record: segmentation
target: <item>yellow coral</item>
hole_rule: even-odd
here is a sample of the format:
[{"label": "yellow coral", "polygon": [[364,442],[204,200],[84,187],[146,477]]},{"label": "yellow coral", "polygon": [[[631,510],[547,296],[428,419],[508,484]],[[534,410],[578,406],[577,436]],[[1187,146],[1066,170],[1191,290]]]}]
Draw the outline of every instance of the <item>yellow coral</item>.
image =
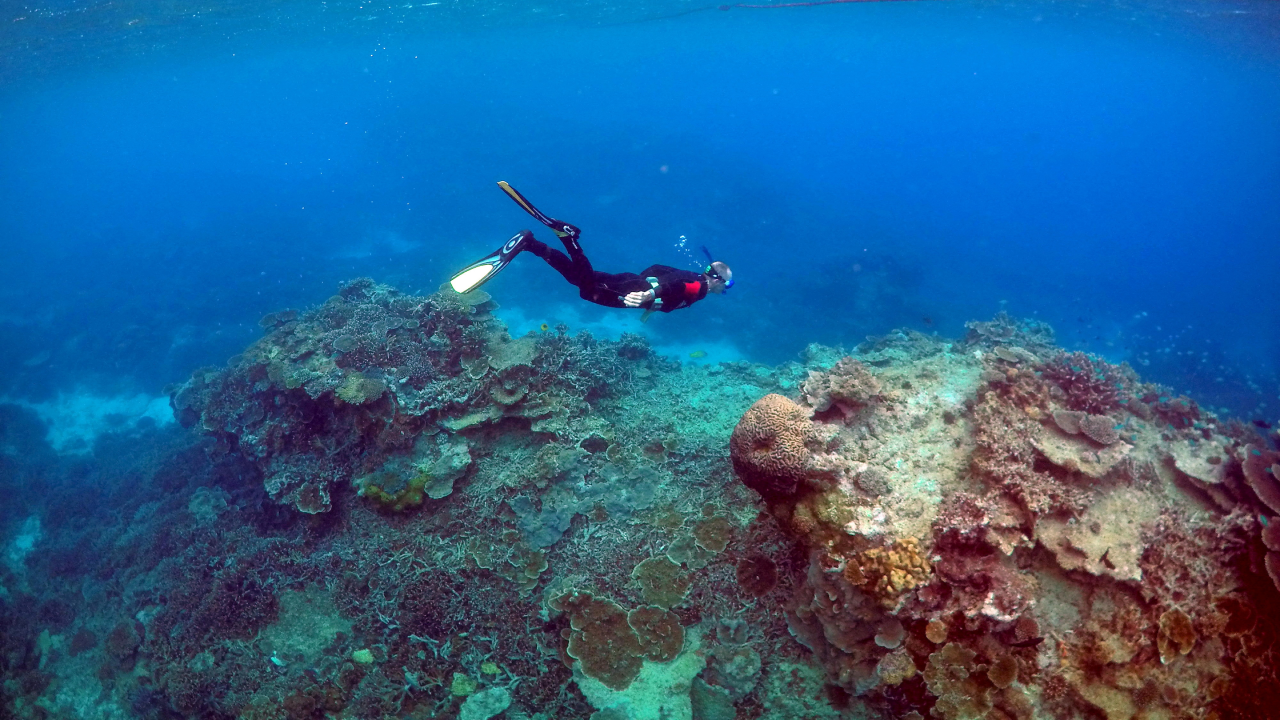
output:
[{"label": "yellow coral", "polygon": [[[383,509],[393,512],[400,512],[422,504],[424,497],[423,491],[430,477],[422,472],[405,482],[392,473],[382,472],[367,476],[360,481],[358,494],[370,500]],[[396,490],[387,489],[403,482],[403,486]]]},{"label": "yellow coral", "polygon": [[888,685],[898,685],[916,675],[918,671],[909,652],[901,647],[882,658],[876,666],[876,672],[882,682]]},{"label": "yellow coral", "polygon": [[917,538],[908,537],[884,547],[870,549],[847,559],[844,571],[845,578],[881,600],[886,607],[893,607],[902,595],[928,581],[931,573],[931,566],[928,560],[922,553]]},{"label": "yellow coral", "polygon": [[1159,620],[1158,646],[1162,663],[1167,664],[1180,655],[1188,655],[1194,647],[1197,639],[1197,634],[1191,619],[1186,613],[1178,609],[1172,609],[1162,614]]}]

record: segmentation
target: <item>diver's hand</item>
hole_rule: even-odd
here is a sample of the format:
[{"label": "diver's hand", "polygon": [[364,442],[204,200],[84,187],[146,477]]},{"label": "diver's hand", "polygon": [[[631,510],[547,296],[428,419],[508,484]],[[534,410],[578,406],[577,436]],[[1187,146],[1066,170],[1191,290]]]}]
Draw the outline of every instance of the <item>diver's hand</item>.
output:
[{"label": "diver's hand", "polygon": [[653,301],[655,294],[653,289],[641,292],[633,292],[626,295],[623,299],[624,304],[628,307],[634,308],[643,306]]}]

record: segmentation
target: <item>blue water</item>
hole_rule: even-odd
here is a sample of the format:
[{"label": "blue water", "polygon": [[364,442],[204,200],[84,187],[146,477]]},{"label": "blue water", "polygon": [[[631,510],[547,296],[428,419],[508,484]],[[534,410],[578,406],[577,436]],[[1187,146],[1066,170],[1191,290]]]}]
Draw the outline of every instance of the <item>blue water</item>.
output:
[{"label": "blue water", "polygon": [[620,7],[588,3],[534,6],[328,3],[317,7],[226,5],[164,16],[144,5],[68,3],[6,10],[0,21],[0,248],[0,395],[38,399],[83,382],[155,393],[202,365],[219,364],[260,334],[260,315],[323,302],[342,281],[364,274],[411,291],[428,291],[532,221],[493,184],[506,179],[549,214],[577,224],[596,268],[621,272],[659,263],[693,267],[676,242],[708,246],[735,269],[734,290],[642,325],[637,315],[586,305],[551,269],[527,255],[487,286],[516,332],[561,321],[601,333],[642,332],[658,347],[775,363],[794,358],[809,342],[850,345],[901,326],[958,338],[965,322],[1006,311],[1051,322],[1062,345],[1130,362],[1146,377],[1238,415],[1275,418],[1280,402],[1280,31],[1280,7],[1266,2],[1045,5],[923,1],[724,11],[683,3]]}]

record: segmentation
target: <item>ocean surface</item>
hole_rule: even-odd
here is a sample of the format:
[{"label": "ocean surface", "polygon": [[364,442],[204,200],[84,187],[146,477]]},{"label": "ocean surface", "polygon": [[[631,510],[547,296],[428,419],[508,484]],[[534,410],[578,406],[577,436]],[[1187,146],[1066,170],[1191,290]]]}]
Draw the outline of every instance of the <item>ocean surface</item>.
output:
[{"label": "ocean surface", "polygon": [[[1073,393],[1017,396],[1047,424],[1054,411],[1124,418],[1134,454],[1174,467],[1176,437],[1142,440],[1152,416],[1176,430],[1231,440],[1211,468],[1184,472],[1255,489],[1230,493],[1270,513],[1248,462],[1274,452],[1280,416],[1280,4],[1262,0],[984,2],[925,0],[747,3],[451,0],[226,2],[107,0],[21,0],[0,6],[0,487],[0,599],[11,640],[1,660],[0,717],[262,717],[301,692],[315,707],[287,717],[492,717],[470,699],[502,688],[512,716],[631,718],[582,682],[525,696],[485,665],[475,642],[467,666],[445,667],[438,644],[375,636],[350,589],[322,601],[306,593],[347,581],[322,576],[320,552],[349,563],[404,524],[358,505],[379,466],[418,444],[360,435],[359,452],[316,487],[317,465],[267,464],[252,422],[213,429],[220,401],[192,372],[224,367],[226,388],[300,387],[329,371],[293,357],[288,376],[236,375],[274,337],[308,337],[349,373],[306,392],[365,409],[397,397],[386,422],[454,416],[403,431],[440,440],[431,462],[454,456],[445,435],[471,443],[473,489],[509,503],[502,518],[536,548],[513,484],[495,467],[529,461],[541,446],[588,448],[578,471],[551,470],[531,497],[575,474],[584,483],[612,483],[590,438],[632,447],[648,465],[605,465],[707,479],[701,498],[731,484],[739,508],[756,501],[729,470],[729,431],[765,392],[792,396],[818,417],[843,401],[814,400],[801,372],[836,373],[843,352],[918,389],[936,381],[938,413],[972,396],[998,347],[1011,375],[1063,352],[1122,390],[1124,403],[1093,405]],[[499,190],[505,180],[550,216],[575,224],[595,269],[622,273],[659,263],[702,273],[706,249],[733,269],[733,289],[642,322],[640,312],[592,305],[543,262],[527,252],[485,285],[478,328],[506,327],[513,356],[538,351],[533,373],[583,373],[548,397],[565,402],[568,431],[518,407],[536,392],[503,374],[498,409],[479,420],[429,393],[409,364],[433,352],[463,376],[496,378],[521,362],[498,360],[491,334],[490,371],[450,355],[469,335],[345,367],[332,304],[395,314],[399,338],[411,316],[360,277],[420,300],[411,328],[445,322],[421,300],[524,227],[555,247],[557,238]],[[189,553],[193,540],[165,536],[169,510],[213,527],[235,515],[254,540],[198,556],[197,563],[305,538],[313,569],[253,570],[231,593],[270,598],[208,613],[262,610],[261,622],[223,633],[258,643],[302,602],[325,602],[332,633],[357,670],[427,656],[440,664],[390,676],[381,706],[340,668],[263,651],[262,673],[310,672],[318,687],[342,687],[347,709],[326,708],[315,690],[248,690],[241,674],[183,681],[163,669],[224,662],[206,638],[159,653],[150,634],[173,577],[137,589],[125,580]],[[787,710],[765,698],[770,655],[762,645],[766,680],[754,691],[699,676],[736,704],[738,717],[827,717],[827,709]],[[130,517],[153,545],[90,572],[72,598],[55,594],[85,559],[106,552],[85,528],[112,528],[111,548],[134,542]],[[754,536],[783,573],[802,579],[808,560],[786,561],[787,528],[764,536],[735,515],[738,543]],[[854,718],[862,684],[835,680],[828,649],[802,638],[842,697],[832,711]],[[142,630],[75,615],[109,596]],[[346,458],[338,429],[308,418],[315,445]],[[596,528],[583,490],[559,533]],[[936,375],[912,365],[933,342],[954,341]],[[79,672],[111,706],[67,698]],[[705,644],[729,632],[684,614],[680,621]],[[889,714],[921,710],[906,691],[872,707]],[[601,349],[647,366],[591,370]],[[214,708],[190,699],[216,686],[240,695]],[[661,508],[665,480],[654,480],[658,501],[605,513],[616,518]],[[462,542],[472,536],[443,520],[429,531]],[[497,439],[517,414],[526,445]],[[918,343],[903,355],[879,356],[897,337]],[[1267,549],[1247,527],[1258,578]],[[383,524],[351,540],[361,512]],[[594,405],[616,388],[626,412]],[[559,351],[577,371],[538,365]],[[925,614],[897,625],[924,638]],[[487,559],[449,572],[484,574]],[[1152,641],[1168,635],[1160,605]],[[66,664],[101,651],[100,666]],[[776,652],[789,631],[776,616]],[[261,401],[267,419],[287,402]],[[428,493],[433,513],[452,501]]]}]

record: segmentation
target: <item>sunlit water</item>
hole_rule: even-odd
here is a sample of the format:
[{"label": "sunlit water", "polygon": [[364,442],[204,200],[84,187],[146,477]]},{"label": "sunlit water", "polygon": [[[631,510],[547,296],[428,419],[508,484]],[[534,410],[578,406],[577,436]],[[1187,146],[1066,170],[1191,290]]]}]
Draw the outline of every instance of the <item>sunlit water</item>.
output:
[{"label": "sunlit water", "polygon": [[851,345],[898,326],[958,336],[965,322],[1004,311],[1053,323],[1062,345],[1098,353],[1235,414],[1275,417],[1280,328],[1275,303],[1280,252],[1280,52],[1274,3],[1008,4],[920,1],[761,9],[672,2],[622,6],[599,3],[177,3],[66,2],[6,8],[0,35],[0,105],[1,371],[4,395],[40,400],[80,383],[149,393],[238,351],[257,334],[262,313],[321,302],[344,280],[364,274],[412,291],[431,291],[453,271],[533,223],[493,185],[507,179],[547,212],[582,227],[584,245],[600,270],[633,271],[656,262],[696,268],[676,246],[682,234],[730,263],[739,280],[730,294],[642,325],[636,315],[590,306],[535,258],[526,256],[488,286],[516,333],[563,321],[605,336],[638,331],[672,354],[782,362],[811,342]]}]

